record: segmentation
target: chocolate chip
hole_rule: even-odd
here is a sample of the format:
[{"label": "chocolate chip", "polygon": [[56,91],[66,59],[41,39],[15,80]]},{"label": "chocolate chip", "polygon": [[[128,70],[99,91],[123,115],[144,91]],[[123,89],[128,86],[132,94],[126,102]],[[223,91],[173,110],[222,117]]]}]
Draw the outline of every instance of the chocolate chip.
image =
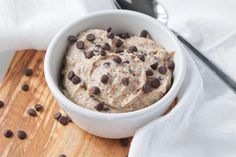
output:
[{"label": "chocolate chip", "polygon": [[149,66],[154,70],[156,70],[158,66],[158,62],[156,62],[151,65]]},{"label": "chocolate chip", "polygon": [[13,132],[10,130],[5,130],[4,132],[4,136],[8,138],[12,137],[13,136]]},{"label": "chocolate chip", "polygon": [[24,69],[24,75],[27,76],[31,76],[33,74],[33,70],[29,68],[25,68],[27,69]]},{"label": "chocolate chip", "polygon": [[141,54],[137,56],[140,60],[144,62],[145,60],[145,56]]},{"label": "chocolate chip", "polygon": [[62,115],[59,119],[59,122],[63,125],[67,125],[68,123],[67,117],[63,116]]},{"label": "chocolate chip", "polygon": [[21,87],[22,90],[24,91],[28,91],[29,90],[29,86],[27,84],[23,84]]},{"label": "chocolate chip", "polygon": [[85,53],[85,58],[90,59],[94,56],[94,55],[93,51],[89,51]]},{"label": "chocolate chip", "polygon": [[109,50],[107,51],[111,50],[111,45],[110,47],[109,43],[105,43],[103,46],[104,51],[105,50]]},{"label": "chocolate chip", "polygon": [[153,75],[153,71],[149,69],[146,71],[146,75],[148,76],[152,76]]},{"label": "chocolate chip", "polygon": [[97,104],[94,108],[98,111],[102,111],[104,108],[104,104],[105,103],[101,102]]},{"label": "chocolate chip", "polygon": [[120,33],[122,34],[118,34],[119,37],[123,39],[130,38],[130,34],[128,33]]},{"label": "chocolate chip", "polygon": [[85,82],[83,82],[80,86],[85,89],[87,89],[87,86]]},{"label": "chocolate chip", "polygon": [[5,105],[3,101],[0,100],[0,108],[1,108]]},{"label": "chocolate chip", "polygon": [[75,73],[72,71],[70,71],[67,75],[67,77],[70,81],[73,77],[74,75],[75,77]]},{"label": "chocolate chip", "polygon": [[73,76],[72,80],[71,80],[74,85],[75,83],[75,85],[81,82],[81,78],[78,76]]},{"label": "chocolate chip", "polygon": [[108,67],[110,66],[110,62],[105,62],[104,64],[103,62],[103,66],[107,68]]},{"label": "chocolate chip", "polygon": [[68,37],[68,41],[70,44],[73,43],[77,41],[77,37],[72,35],[71,35]]},{"label": "chocolate chip", "polygon": [[131,52],[137,52],[138,50],[136,46],[130,46],[128,50]]},{"label": "chocolate chip", "polygon": [[112,39],[114,38],[114,34],[112,32],[108,32],[107,34],[107,38]]},{"label": "chocolate chip", "polygon": [[119,47],[117,48],[116,46],[115,51],[116,53],[120,53],[124,51],[125,50],[121,47]]},{"label": "chocolate chip", "polygon": [[40,104],[35,104],[34,108],[35,108],[36,111],[42,111],[43,110],[43,106]]},{"label": "chocolate chip", "polygon": [[127,60],[122,62],[125,64],[127,64],[131,63]]},{"label": "chocolate chip", "polygon": [[159,79],[155,78],[151,81],[151,86],[154,88],[158,88],[160,86],[160,82]]},{"label": "chocolate chip", "polygon": [[160,68],[159,66],[159,72],[164,75],[167,71],[167,68],[165,66],[161,66]]},{"label": "chocolate chip", "polygon": [[120,139],[120,145],[124,147],[125,147],[129,145],[129,139],[127,138],[124,138]]},{"label": "chocolate chip", "polygon": [[119,64],[123,61],[122,60],[119,56],[114,56],[113,58],[113,62],[114,61]]},{"label": "chocolate chip", "polygon": [[95,45],[94,50],[95,52],[99,52],[103,50],[102,46],[100,45]]},{"label": "chocolate chip", "polygon": [[60,120],[58,119],[62,116],[60,112],[58,112],[54,114],[54,118],[57,120]]},{"label": "chocolate chip", "polygon": [[22,140],[26,138],[27,136],[26,132],[22,130],[19,130],[17,133],[17,137]]},{"label": "chocolate chip", "polygon": [[109,78],[109,76],[104,74],[105,75],[102,75],[100,79],[103,84],[106,84],[108,82]]},{"label": "chocolate chip", "polygon": [[168,69],[173,70],[174,70],[175,66],[175,63],[171,60],[168,65]]},{"label": "chocolate chip", "polygon": [[112,31],[112,27],[108,27],[110,28],[107,28],[107,32],[111,32]]},{"label": "chocolate chip", "polygon": [[123,41],[119,39],[116,41],[116,47],[119,47],[123,45]]},{"label": "chocolate chip", "polygon": [[84,42],[82,41],[77,41],[76,43],[76,47],[79,49],[84,49]]},{"label": "chocolate chip", "polygon": [[64,154],[60,154],[59,157],[66,157],[66,155]]},{"label": "chocolate chip", "polygon": [[146,38],[147,38],[148,33],[147,30],[142,30],[140,36]]},{"label": "chocolate chip", "polygon": [[100,94],[100,89],[98,87],[94,86],[95,87],[90,88],[89,93],[93,94],[91,95],[96,95]]},{"label": "chocolate chip", "polygon": [[93,34],[88,34],[86,37],[86,38],[88,41],[92,41],[95,40],[95,35]]},{"label": "chocolate chip", "polygon": [[33,108],[29,108],[28,111],[27,111],[30,116],[36,117],[37,115],[37,113]]},{"label": "chocolate chip", "polygon": [[106,55],[106,51],[102,50],[101,52],[98,53],[102,56],[105,56]]},{"label": "chocolate chip", "polygon": [[110,110],[108,107],[104,107],[103,111],[104,110],[106,112]]},{"label": "chocolate chip", "polygon": [[142,91],[145,93],[151,92],[151,86],[147,83],[143,86]]},{"label": "chocolate chip", "polygon": [[122,83],[124,86],[128,86],[129,84],[129,78],[122,78]]}]

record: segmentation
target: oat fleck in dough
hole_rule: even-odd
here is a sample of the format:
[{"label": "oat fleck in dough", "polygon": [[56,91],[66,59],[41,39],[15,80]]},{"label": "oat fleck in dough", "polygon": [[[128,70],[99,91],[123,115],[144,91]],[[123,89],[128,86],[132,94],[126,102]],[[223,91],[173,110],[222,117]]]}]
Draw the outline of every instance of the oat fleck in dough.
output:
[{"label": "oat fleck in dough", "polygon": [[[113,38],[109,38],[109,32],[111,35],[111,31],[108,32],[100,29],[91,29],[79,34],[76,41],[72,44],[70,44],[65,55],[64,64],[62,71],[63,76],[62,83],[62,91],[70,100],[83,107],[95,111],[113,113],[126,112],[138,110],[146,107],[154,103],[160,99],[166,94],[170,87],[173,70],[173,53],[170,53],[166,50],[157,42],[145,37],[133,36],[127,36],[127,38],[121,38],[115,34]],[[103,104],[103,108],[98,110],[97,109],[97,104]],[[75,78],[80,78],[80,80],[75,83]],[[81,49],[80,43],[84,43]],[[117,49],[123,50],[118,52]],[[88,56],[88,54],[93,54]]]}]

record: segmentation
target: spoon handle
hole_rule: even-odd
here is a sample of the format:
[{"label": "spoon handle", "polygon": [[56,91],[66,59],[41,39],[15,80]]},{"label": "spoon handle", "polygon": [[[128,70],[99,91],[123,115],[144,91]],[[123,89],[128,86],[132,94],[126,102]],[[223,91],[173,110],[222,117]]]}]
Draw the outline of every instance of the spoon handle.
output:
[{"label": "spoon handle", "polygon": [[204,63],[213,71],[230,87],[235,94],[236,92],[236,82],[220,69],[213,63],[207,58],[199,51],[185,39],[180,35],[176,32],[172,30],[172,31],[183,44],[189,49]]}]

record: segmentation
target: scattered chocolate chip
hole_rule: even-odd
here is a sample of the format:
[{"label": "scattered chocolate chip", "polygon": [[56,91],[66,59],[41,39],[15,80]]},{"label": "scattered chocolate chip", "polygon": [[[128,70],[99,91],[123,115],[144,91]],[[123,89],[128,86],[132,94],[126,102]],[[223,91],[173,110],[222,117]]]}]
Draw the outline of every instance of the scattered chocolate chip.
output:
[{"label": "scattered chocolate chip", "polygon": [[10,130],[5,130],[4,132],[4,136],[8,138],[12,137],[13,136],[13,132]]},{"label": "scattered chocolate chip", "polygon": [[106,51],[103,50],[98,53],[102,56],[105,56],[106,55]]},{"label": "scattered chocolate chip", "polygon": [[36,117],[37,116],[37,112],[34,110],[36,109],[30,108],[29,107],[28,111],[27,111],[30,116]]},{"label": "scattered chocolate chip", "polygon": [[142,91],[145,93],[151,92],[151,86],[147,83],[143,86]]},{"label": "scattered chocolate chip", "polygon": [[175,63],[171,60],[168,65],[168,69],[173,70],[174,70],[175,66]]},{"label": "scattered chocolate chip", "polygon": [[94,108],[98,111],[102,111],[104,108],[104,104],[105,103],[101,102],[97,104]]},{"label": "scattered chocolate chip", "polygon": [[142,30],[140,36],[146,38],[147,38],[148,33],[147,30]]},{"label": "scattered chocolate chip", "polygon": [[123,39],[130,38],[130,34],[128,33],[120,33],[122,34],[118,34],[119,37]]},{"label": "scattered chocolate chip", "polygon": [[148,76],[152,76],[153,75],[153,71],[149,69],[146,71],[146,75]]},{"label": "scattered chocolate chip", "polygon": [[104,51],[105,50],[109,50],[107,51],[111,50],[111,47],[109,43],[105,43],[103,46]]},{"label": "scattered chocolate chip", "polygon": [[113,62],[114,61],[119,64],[123,61],[122,60],[119,56],[114,56],[113,58]]},{"label": "scattered chocolate chip", "polygon": [[155,78],[151,81],[151,86],[154,88],[158,88],[160,86],[160,82],[159,79]]},{"label": "scattered chocolate chip", "polygon": [[27,69],[24,69],[24,75],[27,76],[31,76],[33,74],[33,70],[29,68],[25,68]]},{"label": "scattered chocolate chip", "polygon": [[77,37],[72,35],[71,35],[68,37],[68,41],[70,44],[73,43],[77,41]]},{"label": "scattered chocolate chip", "polygon": [[158,62],[156,62],[151,65],[149,66],[154,70],[156,70],[158,66]]},{"label": "scattered chocolate chip", "polygon": [[34,108],[35,108],[36,111],[42,111],[43,110],[43,106],[40,104],[35,104]]},{"label": "scattered chocolate chip", "polygon": [[0,108],[1,108],[5,105],[3,101],[0,100]]},{"label": "scattered chocolate chip", "polygon": [[124,86],[128,86],[129,84],[129,78],[122,78],[122,83]]},{"label": "scattered chocolate chip", "polygon": [[75,73],[72,71],[70,71],[67,75],[67,77],[70,81],[73,77],[74,75],[75,77]]},{"label": "scattered chocolate chip", "polygon": [[137,56],[140,60],[144,62],[145,60],[145,56],[141,54]]},{"label": "scattered chocolate chip", "polygon": [[29,90],[29,86],[27,84],[23,84],[21,87],[22,90],[24,91],[28,91]]},{"label": "scattered chocolate chip", "polygon": [[125,50],[121,47],[119,47],[117,48],[116,46],[115,51],[116,53],[120,53],[124,51]]},{"label": "scattered chocolate chip", "polygon": [[86,37],[86,38],[88,41],[92,41],[95,40],[95,35],[93,34],[88,34]]},{"label": "scattered chocolate chip", "polygon": [[60,154],[59,157],[66,157],[66,155],[64,154]]},{"label": "scattered chocolate chip", "polygon": [[81,78],[78,76],[73,76],[72,80],[71,80],[74,85],[75,83],[75,85],[81,82]]},{"label": "scattered chocolate chip", "polygon": [[58,112],[54,114],[54,118],[57,120],[60,120],[58,119],[62,116],[60,112]]},{"label": "scattered chocolate chip", "polygon": [[119,39],[116,41],[116,47],[119,47],[123,45],[123,41]]},{"label": "scattered chocolate chip", "polygon": [[100,45],[95,45],[94,50],[95,52],[99,52],[103,50],[102,46]]},{"label": "scattered chocolate chip", "polygon": [[160,68],[159,66],[159,72],[164,75],[167,71],[167,68],[165,66],[161,66]]},{"label": "scattered chocolate chip", "polygon": [[77,41],[76,43],[76,47],[79,49],[84,49],[84,42],[82,41]]},{"label": "scattered chocolate chip", "polygon": [[94,56],[94,55],[93,51],[89,51],[85,53],[85,58],[90,59]]},{"label": "scattered chocolate chip", "polygon": [[129,139],[127,138],[124,138],[120,139],[120,145],[124,147],[125,147],[129,145]]},{"label": "scattered chocolate chip", "polygon": [[136,46],[130,46],[128,50],[131,52],[137,52],[138,50]]},{"label": "scattered chocolate chip", "polygon": [[100,94],[100,89],[98,87],[94,86],[95,87],[91,87],[89,91],[89,93],[93,94],[91,95],[96,95]]},{"label": "scattered chocolate chip", "polygon": [[62,115],[59,119],[59,122],[63,125],[67,125],[68,123],[67,117],[63,116]]},{"label": "scattered chocolate chip", "polygon": [[125,64],[127,64],[131,63],[127,60],[122,62]]},{"label": "scattered chocolate chip", "polygon": [[19,130],[17,133],[17,137],[22,140],[26,138],[27,136],[26,132],[22,130]]},{"label": "scattered chocolate chip", "polygon": [[108,27],[110,28],[107,28],[107,32],[111,32],[112,31],[112,27]]},{"label": "scattered chocolate chip", "polygon": [[107,38],[112,39],[114,38],[114,34],[112,32],[108,32],[107,34]]},{"label": "scattered chocolate chip", "polygon": [[109,76],[104,74],[105,75],[102,75],[100,79],[103,84],[106,84],[108,82],[109,78]]}]

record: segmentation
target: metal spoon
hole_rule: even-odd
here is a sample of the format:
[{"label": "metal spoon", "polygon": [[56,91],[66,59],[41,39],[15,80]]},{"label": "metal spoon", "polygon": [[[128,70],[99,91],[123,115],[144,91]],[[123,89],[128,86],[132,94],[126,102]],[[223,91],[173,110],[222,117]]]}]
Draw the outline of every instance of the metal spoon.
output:
[{"label": "metal spoon", "polygon": [[[165,25],[167,25],[168,19],[168,15],[167,13],[160,3],[157,2],[157,0],[113,0],[115,4],[118,9],[122,9],[131,10],[144,13],[157,19],[157,20]],[[207,58],[199,51],[185,39],[183,37],[173,30],[172,31],[180,41],[204,63],[213,71],[214,71],[216,75],[224,81],[230,88],[235,94],[236,92],[236,82],[220,69],[212,62]]]}]

